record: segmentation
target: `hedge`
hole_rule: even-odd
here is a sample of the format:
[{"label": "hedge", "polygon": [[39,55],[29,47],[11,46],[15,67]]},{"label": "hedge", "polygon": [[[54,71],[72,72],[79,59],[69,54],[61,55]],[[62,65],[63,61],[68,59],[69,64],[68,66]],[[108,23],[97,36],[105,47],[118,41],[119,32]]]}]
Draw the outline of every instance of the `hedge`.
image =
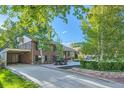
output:
[{"label": "hedge", "polygon": [[88,61],[80,61],[82,69],[83,68],[90,69],[104,71],[124,71],[124,62],[102,62]]}]

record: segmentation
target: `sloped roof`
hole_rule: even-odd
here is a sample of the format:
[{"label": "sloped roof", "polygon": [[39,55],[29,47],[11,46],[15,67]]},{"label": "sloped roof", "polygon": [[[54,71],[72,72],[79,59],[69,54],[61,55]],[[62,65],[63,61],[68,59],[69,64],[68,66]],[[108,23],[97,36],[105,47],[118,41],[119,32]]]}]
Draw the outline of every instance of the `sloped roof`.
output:
[{"label": "sloped roof", "polygon": [[[70,47],[64,46],[66,45],[60,44],[63,46],[63,50],[65,51],[69,51],[76,52],[78,51]],[[57,44],[57,42],[56,41],[52,41],[53,44]]]},{"label": "sloped roof", "polygon": [[63,45],[63,47],[64,51],[68,51],[77,52],[75,49],[68,47]]}]

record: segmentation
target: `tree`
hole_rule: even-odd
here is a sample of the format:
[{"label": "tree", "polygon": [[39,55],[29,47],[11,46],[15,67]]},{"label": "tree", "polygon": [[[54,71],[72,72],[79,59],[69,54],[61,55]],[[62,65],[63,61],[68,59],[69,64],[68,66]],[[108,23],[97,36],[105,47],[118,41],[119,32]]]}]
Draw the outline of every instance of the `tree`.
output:
[{"label": "tree", "polygon": [[[117,60],[118,59],[123,59],[123,56],[124,54],[122,46],[124,46],[123,43],[123,34],[124,36],[123,29],[124,29],[123,24],[124,14],[123,16],[124,11],[124,7],[122,6],[93,6],[87,14],[87,19],[86,19],[82,21],[82,26],[83,32],[86,36],[86,39],[87,43],[90,42],[92,42],[90,46],[95,49],[96,52],[98,56],[98,60],[101,61],[109,60],[113,59]],[[95,53],[94,51],[90,51],[94,54]]]},{"label": "tree", "polygon": [[[11,30],[14,27],[14,31],[16,31],[18,32],[18,36],[27,35],[31,36],[36,39],[40,40],[40,42],[42,41],[42,46],[40,47],[44,47],[43,45],[46,45],[46,42],[49,41],[48,38],[54,38],[50,34],[53,28],[52,29],[51,22],[55,19],[53,18],[57,17],[61,18],[66,24],[67,22],[67,20],[66,15],[70,13],[70,11],[71,7],[73,7],[74,12],[73,13],[78,19],[82,19],[83,17],[83,13],[88,10],[88,9],[83,6],[52,6],[47,6],[41,5],[43,6],[36,6],[33,5],[29,6],[0,6],[0,14],[5,15],[7,15],[11,21],[9,24],[12,24],[10,23],[14,22],[15,26],[12,26]],[[9,31],[9,33],[13,33],[13,31]],[[16,19],[16,21],[12,20],[15,19]],[[5,21],[5,25],[8,23],[6,23]],[[4,25],[5,29],[7,27],[5,27]],[[7,31],[8,29],[8,28],[6,29]]]}]

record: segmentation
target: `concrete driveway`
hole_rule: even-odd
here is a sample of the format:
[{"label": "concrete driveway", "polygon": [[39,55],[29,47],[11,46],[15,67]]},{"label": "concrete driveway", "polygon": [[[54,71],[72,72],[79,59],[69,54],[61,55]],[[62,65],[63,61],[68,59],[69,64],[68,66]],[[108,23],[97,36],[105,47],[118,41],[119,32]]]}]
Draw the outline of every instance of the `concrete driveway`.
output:
[{"label": "concrete driveway", "polygon": [[76,66],[80,66],[80,62],[76,62],[69,60],[71,61],[68,61],[66,65],[60,65],[48,64],[42,64],[42,67],[52,68],[50,69],[55,68],[57,68],[61,67],[59,68],[63,67],[67,67]]},{"label": "concrete driveway", "polygon": [[[112,85],[114,85],[114,82],[104,81],[106,80],[101,80],[97,78],[94,78],[86,76],[82,76],[77,74],[73,74],[73,73],[55,69],[51,69],[49,68],[43,67],[40,65],[35,65],[19,64],[15,64],[17,65],[12,65],[8,66],[8,68],[28,78],[37,83],[43,87],[48,88],[57,88],[55,87],[62,88],[94,88],[92,87],[97,88],[103,87],[101,88],[108,87],[113,87]],[[119,85],[116,86],[120,87],[119,86],[121,87],[121,85],[117,84]],[[115,87],[116,87],[115,85],[114,88]]]}]

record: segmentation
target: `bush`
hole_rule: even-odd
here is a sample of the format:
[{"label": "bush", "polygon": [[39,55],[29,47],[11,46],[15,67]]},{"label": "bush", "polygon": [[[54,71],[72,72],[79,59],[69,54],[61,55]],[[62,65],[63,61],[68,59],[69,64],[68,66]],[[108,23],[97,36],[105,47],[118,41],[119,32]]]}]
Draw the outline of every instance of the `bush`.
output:
[{"label": "bush", "polygon": [[82,68],[85,68],[85,61],[82,61],[81,59],[80,63]]},{"label": "bush", "polygon": [[102,62],[88,61],[80,61],[81,65],[82,68],[91,69],[103,71],[124,71],[124,62]]},{"label": "bush", "polygon": [[104,70],[102,71],[107,70],[111,70],[112,66],[112,63],[110,62],[100,62],[96,65],[98,65],[98,70]]},{"label": "bush", "polygon": [[94,69],[98,69],[97,63],[99,62],[91,61],[80,61],[82,69],[83,68]]},{"label": "bush", "polygon": [[124,71],[124,62],[113,62],[112,69],[113,70]]}]

